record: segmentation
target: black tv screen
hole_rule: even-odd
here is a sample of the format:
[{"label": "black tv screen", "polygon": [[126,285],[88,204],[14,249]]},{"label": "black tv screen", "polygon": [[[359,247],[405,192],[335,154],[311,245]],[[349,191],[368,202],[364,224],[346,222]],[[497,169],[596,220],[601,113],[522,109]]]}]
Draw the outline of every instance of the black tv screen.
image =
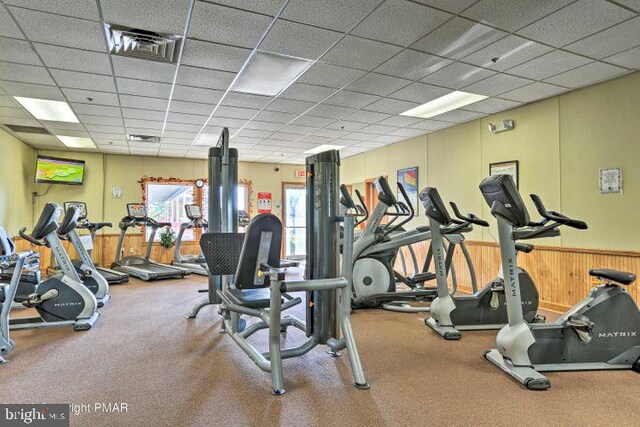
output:
[{"label": "black tv screen", "polygon": [[81,160],[59,158],[39,155],[37,156],[35,183],[40,183],[78,185],[82,185],[84,181],[85,169],[85,161]]}]

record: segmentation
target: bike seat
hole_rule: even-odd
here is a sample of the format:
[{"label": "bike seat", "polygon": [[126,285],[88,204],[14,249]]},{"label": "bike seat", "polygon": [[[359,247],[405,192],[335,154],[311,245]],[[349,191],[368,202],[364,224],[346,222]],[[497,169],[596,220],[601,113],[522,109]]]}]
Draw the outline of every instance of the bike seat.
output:
[{"label": "bike seat", "polygon": [[636,278],[636,275],[631,273],[610,269],[591,269],[588,275],[602,279],[606,279],[623,285],[627,286],[634,282]]}]

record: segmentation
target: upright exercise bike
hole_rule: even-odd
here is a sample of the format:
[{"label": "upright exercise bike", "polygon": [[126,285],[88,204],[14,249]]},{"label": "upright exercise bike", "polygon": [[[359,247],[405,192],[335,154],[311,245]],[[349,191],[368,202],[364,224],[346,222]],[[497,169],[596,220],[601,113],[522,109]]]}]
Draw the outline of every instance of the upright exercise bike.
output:
[{"label": "upright exercise bike", "polygon": [[[430,223],[432,241],[431,245],[434,255],[438,296],[431,304],[430,316],[424,323],[447,340],[456,340],[461,338],[460,330],[482,330],[499,329],[507,323],[507,313],[504,281],[499,277],[471,295],[450,295],[447,282],[447,276],[444,263],[444,250],[443,240],[444,236],[471,231],[472,225],[488,227],[488,223],[472,214],[465,216],[461,214],[455,203],[450,204],[457,219],[452,219],[436,188],[426,187],[419,195]],[[532,279],[525,270],[517,268],[520,285],[520,292],[522,296],[522,309],[525,321],[530,322],[545,321],[542,317],[537,315],[539,296]],[[519,244],[522,251],[532,251],[532,246]]]},{"label": "upright exercise bike", "polygon": [[97,300],[91,291],[83,285],[57,233],[58,226],[57,219],[61,213],[61,207],[54,203],[46,203],[37,223],[30,234],[26,234],[26,227],[20,230],[19,234],[22,238],[35,245],[49,247],[57,263],[61,269],[60,273],[44,280],[37,285],[37,290],[25,298],[15,299],[26,307],[35,308],[39,315],[35,317],[10,319],[10,329],[23,329],[64,326],[71,325],[78,331],[90,329],[97,320],[100,314],[97,310]]},{"label": "upright exercise bike", "polygon": [[493,215],[497,218],[503,271],[505,280],[508,323],[499,332],[496,339],[497,348],[487,351],[484,357],[529,389],[538,390],[551,388],[550,380],[539,372],[557,371],[632,369],[640,373],[640,313],[634,300],[624,288],[635,281],[635,274],[607,269],[591,269],[588,274],[599,279],[602,284],[592,289],[587,297],[572,307],[553,323],[529,323],[523,318],[521,292],[516,267],[516,242],[520,240],[558,236],[560,225],[582,230],[587,229],[586,223],[553,211],[547,211],[540,198],[535,195],[530,195],[539,214],[549,221],[543,225],[530,225],[529,215],[522,199],[511,177],[507,175],[494,175],[483,180],[480,187]]}]

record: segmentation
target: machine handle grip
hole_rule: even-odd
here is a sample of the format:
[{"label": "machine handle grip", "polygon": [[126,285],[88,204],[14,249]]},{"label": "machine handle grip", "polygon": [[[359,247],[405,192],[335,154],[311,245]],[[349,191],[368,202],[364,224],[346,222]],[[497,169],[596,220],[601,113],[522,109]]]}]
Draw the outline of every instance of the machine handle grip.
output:
[{"label": "machine handle grip", "polygon": [[26,233],[26,227],[24,227],[19,230],[19,235],[24,239],[35,245],[40,246],[46,246],[46,244],[35,239]]},{"label": "machine handle grip", "polygon": [[466,216],[462,214],[458,208],[456,203],[450,202],[453,211],[456,217],[464,221],[477,225],[484,227],[488,227],[490,223],[478,217],[472,213],[470,213]]}]

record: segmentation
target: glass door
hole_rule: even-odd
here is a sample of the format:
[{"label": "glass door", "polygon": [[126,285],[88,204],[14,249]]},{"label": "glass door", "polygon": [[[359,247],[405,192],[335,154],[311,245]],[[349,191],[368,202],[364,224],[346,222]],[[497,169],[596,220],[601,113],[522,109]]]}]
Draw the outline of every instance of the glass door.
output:
[{"label": "glass door", "polygon": [[303,259],[306,255],[306,189],[304,184],[298,183],[283,183],[283,202],[284,234],[283,238],[284,250],[284,257],[290,259]]}]

